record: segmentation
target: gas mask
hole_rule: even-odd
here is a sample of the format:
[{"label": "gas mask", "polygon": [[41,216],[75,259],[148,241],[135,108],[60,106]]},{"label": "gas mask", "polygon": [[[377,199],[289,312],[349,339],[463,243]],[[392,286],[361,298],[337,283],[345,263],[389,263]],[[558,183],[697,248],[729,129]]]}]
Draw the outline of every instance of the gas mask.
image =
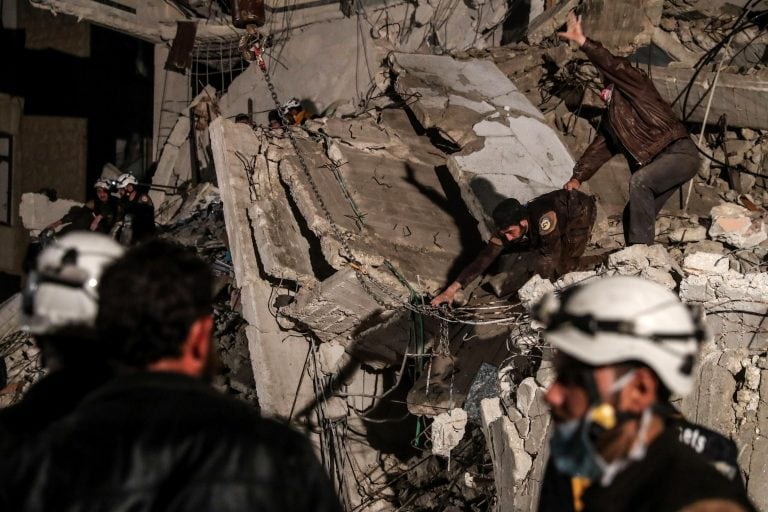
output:
[{"label": "gas mask", "polygon": [[[580,477],[595,481],[609,475],[611,480],[629,462],[624,459],[610,463],[605,462],[596,450],[595,443],[603,434],[615,428],[621,423],[635,416],[617,413],[613,405],[604,402],[592,406],[583,417],[556,424],[550,442],[550,451],[553,462],[558,471],[572,477]],[[609,391],[611,395],[618,393],[626,386],[634,375],[634,369],[620,377],[611,387]],[[645,429],[642,424],[638,439],[645,437]],[[641,458],[646,454],[643,447]]]}]

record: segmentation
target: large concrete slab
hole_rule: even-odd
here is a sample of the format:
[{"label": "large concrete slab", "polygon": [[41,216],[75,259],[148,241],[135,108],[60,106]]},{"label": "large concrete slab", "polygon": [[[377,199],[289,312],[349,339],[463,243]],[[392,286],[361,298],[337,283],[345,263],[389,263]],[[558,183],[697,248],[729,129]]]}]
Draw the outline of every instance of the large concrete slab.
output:
[{"label": "large concrete slab", "polygon": [[410,106],[424,127],[435,127],[463,148],[449,157],[448,166],[460,187],[464,201],[480,225],[481,234],[486,238],[490,235],[489,217],[494,207],[503,199],[513,196],[524,203],[544,193],[561,187],[570,176],[574,162],[568,151],[555,132],[545,124],[543,115],[537,109],[492,62],[476,60],[459,61],[448,57],[396,54],[392,57],[399,74],[395,87],[403,97],[418,96]]},{"label": "large concrete slab", "polygon": [[[740,75],[722,72],[718,78],[707,122],[714,125],[721,116],[725,113],[728,127],[746,127],[758,129],[768,129],[768,111],[765,107],[765,99],[768,92],[768,73],[763,71],[752,75]],[[655,85],[663,98],[671,102],[681,94],[690,82],[694,73],[692,69],[671,67],[665,68],[653,67],[651,75]],[[685,111],[689,115],[688,122],[703,122],[708,102],[707,94],[714,82],[715,73],[703,71],[698,74],[690,92]],[[682,97],[674,106],[681,115]]]},{"label": "large concrete slab", "polygon": [[[406,146],[398,138],[390,136],[385,150],[360,149],[346,144],[344,138],[332,143],[338,164],[338,176],[333,171],[333,164],[322,145],[307,139],[298,133],[300,150],[309,168],[316,190],[309,181],[291,147],[269,158],[280,162],[280,173],[308,226],[319,238],[325,259],[336,269],[346,268],[347,264],[339,234],[343,237],[357,259],[369,267],[365,270],[390,286],[396,295],[405,296],[406,289],[386,266],[389,261],[416,290],[433,289],[442,285],[448,277],[456,254],[461,252],[463,239],[436,170],[445,160],[433,146],[423,146],[424,153],[411,152],[415,146]],[[362,223],[356,220],[355,208],[362,218]],[[321,207],[320,198],[328,213]],[[417,137],[408,126],[412,137]]]},{"label": "large concrete slab", "polygon": [[[226,227],[235,269],[236,282],[241,291],[244,317],[249,325],[246,329],[259,402],[265,414],[288,417],[294,403],[300,408],[312,403],[314,396],[310,379],[304,379],[305,385],[300,386],[308,344],[302,336],[288,336],[271,312],[272,285],[262,277],[261,267],[263,263],[256,249],[255,233],[258,229],[258,224],[253,218],[251,191],[247,174],[238,154],[250,155],[258,144],[252,131],[246,125],[238,125],[218,118],[210,126],[211,145],[223,204]],[[290,244],[289,240],[283,237],[282,242],[270,244],[275,248]],[[264,242],[258,245],[270,245],[265,235]]]}]

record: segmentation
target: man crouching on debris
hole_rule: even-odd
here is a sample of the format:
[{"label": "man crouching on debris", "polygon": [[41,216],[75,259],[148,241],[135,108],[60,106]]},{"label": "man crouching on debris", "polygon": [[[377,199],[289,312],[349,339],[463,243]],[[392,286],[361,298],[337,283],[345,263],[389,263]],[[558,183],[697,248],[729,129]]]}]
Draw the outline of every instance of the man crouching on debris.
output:
[{"label": "man crouching on debris", "polygon": [[[675,294],[661,285],[635,277],[618,276],[593,280],[565,291],[558,297],[549,294],[536,308],[533,315],[546,326],[545,338],[558,352],[554,358],[555,379],[543,395],[551,410],[553,430],[550,440],[550,458],[542,489],[539,510],[614,511],[652,510],[657,511],[755,511],[739,482],[728,479],[689,446],[679,441],[679,432],[661,411],[672,393],[686,395],[694,385],[694,366],[700,344],[706,337],[703,319],[681,302]],[[568,486],[551,485],[554,470],[572,479]]]},{"label": "man crouching on debris", "polygon": [[576,190],[557,190],[538,197],[524,205],[513,198],[506,199],[496,206],[492,214],[497,231],[471,264],[462,271],[453,283],[431,301],[432,307],[452,302],[457,292],[483,273],[505,249],[528,249],[534,258],[532,271],[547,279],[552,279],[579,267],[579,261],[586,248],[596,216],[595,198]]},{"label": "man crouching on debris", "polygon": [[580,18],[570,12],[567,22],[567,32],[557,33],[562,39],[576,42],[602,75],[605,87],[599,95],[607,105],[607,111],[602,117],[600,131],[576,164],[571,178],[563,187],[568,190],[577,189],[615,154],[621,152],[626,156],[632,171],[629,187],[628,224],[625,228],[625,236],[628,244],[653,244],[655,236],[655,218],[665,203],[678,188],[696,174],[699,164],[697,148],[689,137],[686,127],[680,122],[669,104],[663,100],[647,75],[634,67],[627,59],[614,56],[599,43],[584,37]]},{"label": "man crouching on debris", "polygon": [[223,512],[270,511],[341,511],[340,504],[307,439],[283,425],[260,417],[255,407],[218,393],[205,382],[212,374],[215,349],[212,340],[212,275],[206,263],[181,245],[157,239],[138,245],[104,271],[99,289],[101,301],[96,326],[120,375],[87,397],[70,415],[50,429],[24,484],[6,490],[0,480],[0,510],[49,510],[214,511]]}]

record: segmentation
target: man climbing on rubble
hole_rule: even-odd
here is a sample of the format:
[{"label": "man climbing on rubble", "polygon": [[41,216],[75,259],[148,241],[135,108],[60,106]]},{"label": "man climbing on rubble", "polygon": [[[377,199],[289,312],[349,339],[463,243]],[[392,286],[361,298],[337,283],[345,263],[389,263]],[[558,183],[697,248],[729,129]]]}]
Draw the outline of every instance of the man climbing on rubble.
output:
[{"label": "man climbing on rubble", "polygon": [[629,184],[628,223],[625,227],[625,235],[628,244],[653,244],[655,236],[655,220],[658,213],[673,193],[696,174],[699,164],[698,150],[689,136],[687,130],[674,113],[670,105],[662,99],[649,77],[630,63],[627,59],[614,56],[598,42],[587,38],[583,33],[581,19],[572,12],[568,16],[566,32],[557,33],[561,39],[575,42],[597,68],[605,83],[599,97],[607,104],[607,110],[602,118],[598,134],[575,165],[572,176],[564,186],[566,190],[578,189],[582,183],[591,178],[614,154],[621,153],[627,157],[632,173]]},{"label": "man climbing on rubble", "polygon": [[143,241],[154,235],[155,231],[154,216],[154,206],[148,195],[138,190],[138,180],[132,174],[124,173],[117,178],[117,188],[121,197],[121,206],[123,217],[123,231],[121,239],[126,245]]},{"label": "man climbing on rubble", "polygon": [[580,259],[586,248],[596,216],[595,198],[576,190],[557,190],[535,198],[526,205],[522,205],[514,198],[505,199],[494,209],[492,216],[498,231],[490,239],[472,263],[462,271],[453,283],[431,301],[432,306],[452,303],[457,292],[485,272],[498,256],[507,249],[528,250],[532,266],[529,271],[547,279],[552,279],[581,267]]},{"label": "man climbing on rubble", "polygon": [[[635,277],[617,276],[591,281],[567,290],[558,297],[553,294],[543,298],[533,315],[545,325],[545,339],[558,351],[554,358],[555,379],[543,395],[551,410],[553,431],[550,442],[550,458],[541,493],[539,510],[578,511],[679,511],[754,511],[742,485],[725,477],[691,447],[679,441],[680,433],[666,411],[670,394],[684,395],[690,392],[694,382],[693,371],[700,344],[706,337],[705,326],[700,315],[680,302],[677,296],[662,285]],[[565,486],[557,483],[558,474],[570,479]]]},{"label": "man climbing on rubble", "polygon": [[6,471],[19,473],[10,489],[0,477],[0,510],[107,510],[204,512],[289,511],[340,512],[341,508],[332,487],[308,440],[280,423],[260,417],[257,408],[219,393],[207,383],[214,374],[216,349],[213,340],[212,296],[213,279],[209,266],[190,250],[166,240],[153,239],[134,247],[106,270],[102,277],[97,327],[119,375],[84,400],[65,420],[52,427],[37,452],[37,463]]},{"label": "man climbing on rubble", "polygon": [[83,231],[66,234],[54,241],[41,252],[22,292],[22,328],[31,334],[41,353],[42,362],[48,373],[29,389],[20,403],[0,411],[0,459],[4,465],[13,467],[13,461],[28,456],[38,437],[49,425],[71,411],[85,395],[106,381],[111,374],[105,362],[103,346],[96,337],[94,327],[97,311],[98,285],[103,268],[124,253],[122,246],[106,235]]}]

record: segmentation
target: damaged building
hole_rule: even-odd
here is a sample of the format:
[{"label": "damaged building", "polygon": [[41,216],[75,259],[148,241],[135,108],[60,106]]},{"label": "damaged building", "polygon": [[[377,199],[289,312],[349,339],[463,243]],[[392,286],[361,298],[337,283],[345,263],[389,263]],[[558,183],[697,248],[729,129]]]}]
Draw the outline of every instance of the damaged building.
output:
[{"label": "damaged building", "polygon": [[[2,2],[4,38],[17,44],[19,74],[26,59],[58,51],[85,68],[98,65],[98,44],[116,44],[107,31],[137,44],[114,58],[130,59],[143,95],[139,101],[117,80],[101,100],[142,112],[134,130],[105,132],[98,107],[61,109],[26,91],[23,79],[0,85],[0,215],[0,269],[5,277],[0,315],[0,407],[15,403],[42,372],[36,346],[19,328],[22,266],[27,243],[72,208],[87,201],[94,178],[132,172],[149,188],[159,234],[195,247],[217,274],[216,337],[224,369],[215,386],[310,435],[346,510],[536,510],[548,451],[550,418],[543,394],[554,378],[552,354],[530,312],[543,295],[608,275],[632,275],[658,282],[704,310],[713,337],[701,349],[694,394],[674,401],[687,418],[724,434],[739,446],[739,473],[755,506],[768,509],[768,329],[768,212],[768,2],[751,0],[572,0],[443,2],[435,0],[263,1],[263,18],[248,29],[236,26],[229,1],[9,0]],[[466,286],[455,308],[431,308],[428,301],[453,280],[495,230],[490,212],[506,197],[527,201],[562,186],[600,127],[600,76],[584,55],[555,36],[572,10],[582,12],[585,33],[643,70],[685,123],[702,156],[697,176],[670,199],[656,221],[656,245],[625,247],[621,216],[628,200],[629,164],[615,156],[585,188],[597,198],[598,214],[587,253],[611,253],[597,269],[568,273],[554,282],[521,274],[509,263]],[[269,114],[294,97],[310,117],[302,125],[270,127]]]}]

